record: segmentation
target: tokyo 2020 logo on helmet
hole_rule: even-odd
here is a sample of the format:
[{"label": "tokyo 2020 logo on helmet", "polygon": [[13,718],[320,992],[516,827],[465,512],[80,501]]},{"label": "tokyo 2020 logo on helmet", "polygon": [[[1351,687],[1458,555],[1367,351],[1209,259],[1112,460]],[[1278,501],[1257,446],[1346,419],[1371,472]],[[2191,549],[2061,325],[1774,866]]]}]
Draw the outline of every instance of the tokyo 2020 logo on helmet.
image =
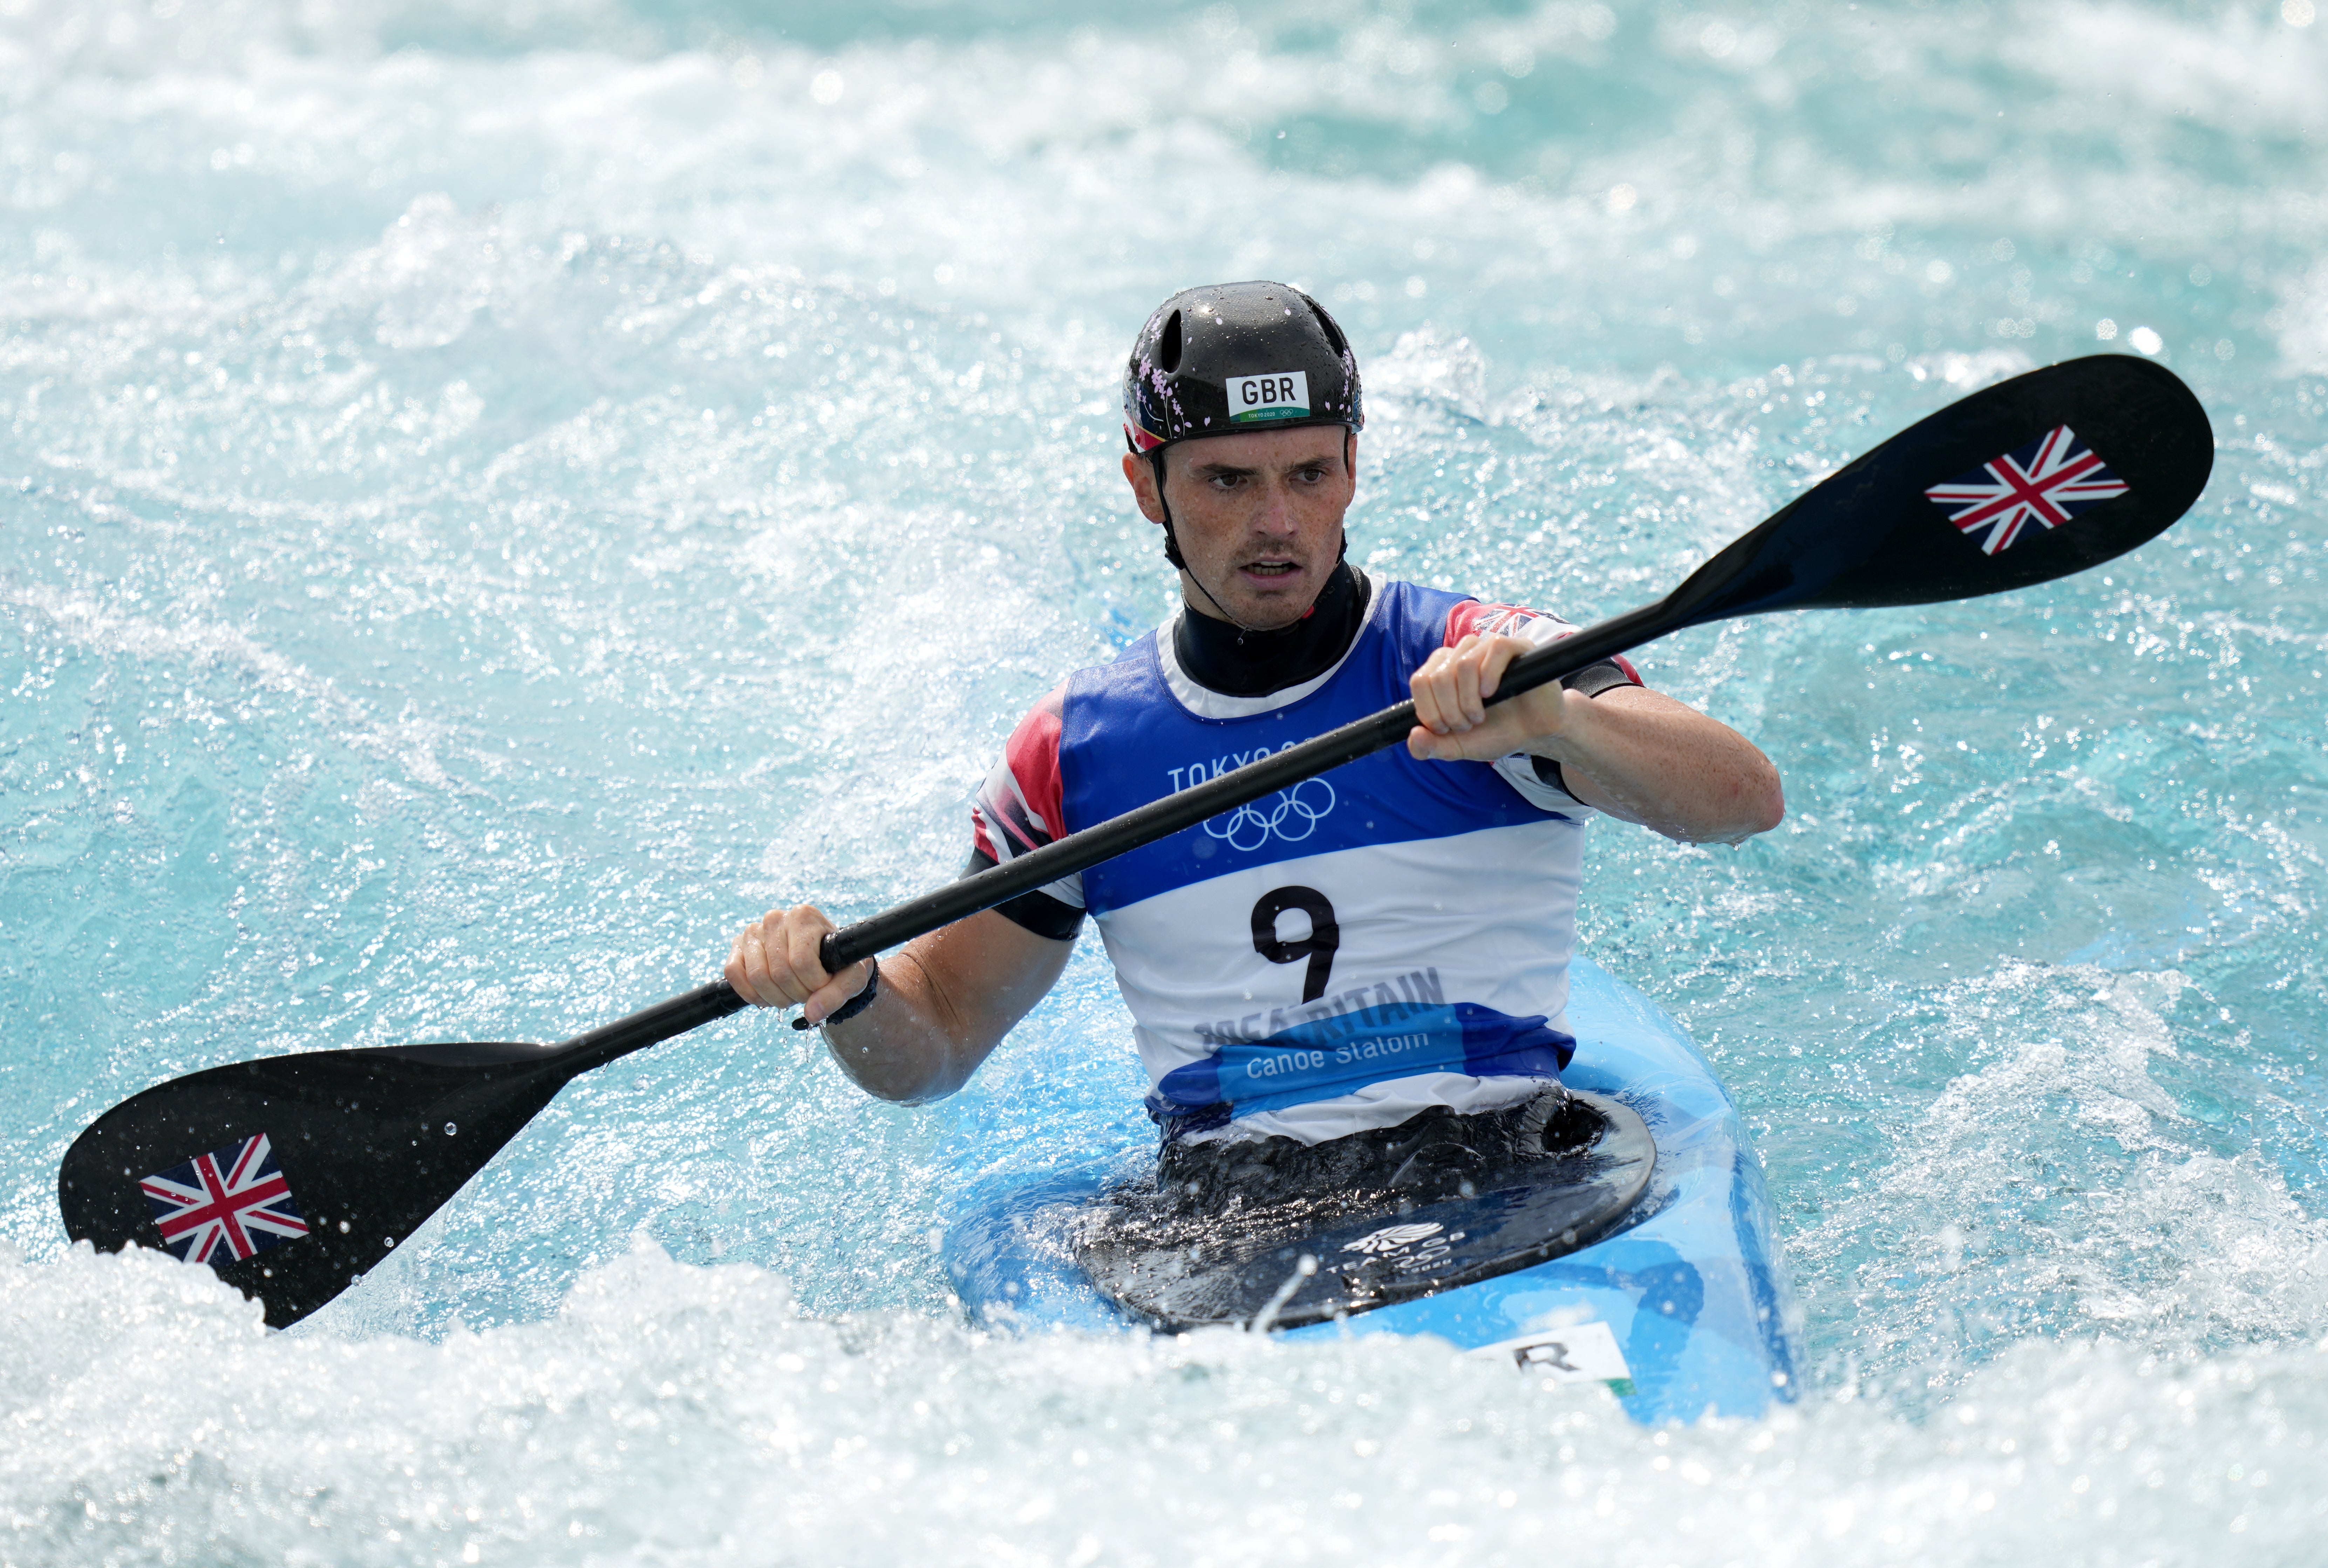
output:
[{"label": "tokyo 2020 logo on helmet", "polygon": [[1284,284],[1257,280],[1182,290],[1159,306],[1142,329],[1128,364],[1123,390],[1124,429],[1131,451],[1149,454],[1184,439],[1300,426],[1339,425],[1355,431],[1363,426],[1362,393],[1357,362],[1338,324],[1312,297]]}]

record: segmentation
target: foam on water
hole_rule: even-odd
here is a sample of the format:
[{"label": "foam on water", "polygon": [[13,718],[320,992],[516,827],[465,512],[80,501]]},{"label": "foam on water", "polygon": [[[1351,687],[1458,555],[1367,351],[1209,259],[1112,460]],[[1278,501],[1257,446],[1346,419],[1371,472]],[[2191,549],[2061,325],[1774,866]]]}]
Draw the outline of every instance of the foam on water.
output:
[{"label": "foam on water", "polygon": [[[2320,1082],[2323,659],[2328,31],[2310,3],[1733,7],[1212,5],[1117,23],[1073,6],[859,5],[767,24],[741,6],[0,3],[0,1558],[14,1561],[699,1562],[1505,1561],[1557,1547],[1612,1562],[2302,1562],[2318,1534],[2328,1371],[2328,1103]],[[167,1075],[266,1052],[427,1038],[557,1038],[704,979],[737,919],[782,897],[861,915],[953,873],[966,793],[1028,702],[1154,622],[1166,579],[1114,471],[1113,375],[1145,310],[1186,282],[1260,274],[1313,287],[1351,329],[1373,391],[1353,551],[1382,569],[1594,616],[1645,601],[1819,474],[1955,395],[2031,365],[2105,348],[2161,354],[2200,390],[2221,440],[2209,493],[2173,534],[2098,573],[1988,602],[1704,629],[1647,652],[1650,679],[1747,729],[1788,775],[1788,823],[1734,854],[1597,829],[1584,914],[1592,951],[1689,1021],[1750,1114],[1782,1214],[1815,1375],[1803,1406],[1763,1422],[1645,1433],[1600,1400],[1531,1385],[1428,1344],[990,1338],[962,1328],[933,1258],[942,1175],[979,1139],[1045,1137],[1047,1084],[1137,1075],[1096,944],[955,1107],[876,1106],[772,1020],[733,1020],[584,1079],[362,1288],[286,1336],[200,1270],[68,1249],[53,1208],[56,1160],[98,1110]]]},{"label": "foam on water", "polygon": [[985,1562],[1515,1561],[1550,1550],[1625,1563],[2162,1561],[2300,1561],[2322,1527],[2328,1355],[2298,1346],[2194,1364],[2092,1344],[2025,1346],[1983,1369],[1921,1422],[1904,1422],[1837,1391],[1810,1413],[1647,1432],[1603,1400],[1578,1401],[1428,1342],[1380,1339],[1292,1350],[1232,1331],[1098,1345],[1071,1337],[991,1338],[914,1313],[826,1319],[802,1314],[780,1279],[756,1267],[681,1267],[649,1245],[586,1277],[548,1320],[443,1338],[267,1337],[255,1307],[157,1255],[0,1265],[7,1327],[45,1345],[42,1365],[11,1366],[10,1549],[17,1561]]}]

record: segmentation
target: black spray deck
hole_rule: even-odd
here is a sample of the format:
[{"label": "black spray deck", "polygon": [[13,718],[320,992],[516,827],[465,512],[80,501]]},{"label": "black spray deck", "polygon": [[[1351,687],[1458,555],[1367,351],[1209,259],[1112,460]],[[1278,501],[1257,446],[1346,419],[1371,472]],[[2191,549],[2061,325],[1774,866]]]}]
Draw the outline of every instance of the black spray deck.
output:
[{"label": "black spray deck", "polygon": [[1075,1257],[1098,1289],[1125,1311],[1158,1329],[1174,1331],[1216,1324],[1290,1329],[1433,1294],[1538,1263],[1585,1247],[1619,1225],[1646,1192],[1657,1158],[1648,1131],[1636,1113],[1610,1097],[1572,1092],[1573,1131],[1558,1151],[1480,1176],[1468,1194],[1420,1204],[1394,1194],[1338,1194],[1205,1216],[1174,1214],[1149,1193],[1121,1192],[1094,1207],[1075,1238]]}]

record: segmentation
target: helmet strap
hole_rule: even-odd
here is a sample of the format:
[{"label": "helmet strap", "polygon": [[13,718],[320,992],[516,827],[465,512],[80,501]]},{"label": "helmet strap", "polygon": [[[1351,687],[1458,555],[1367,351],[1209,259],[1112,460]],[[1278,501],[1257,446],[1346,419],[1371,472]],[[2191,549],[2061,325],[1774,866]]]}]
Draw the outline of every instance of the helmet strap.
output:
[{"label": "helmet strap", "polygon": [[1165,552],[1169,562],[1187,577],[1214,606],[1219,617],[1238,629],[1241,643],[1243,635],[1253,633],[1256,629],[1245,625],[1226,610],[1187,563],[1178,542],[1164,490],[1165,474],[1165,447],[1159,446],[1149,454],[1154,475],[1165,536]]},{"label": "helmet strap", "polygon": [[1169,501],[1165,496],[1165,447],[1160,446],[1148,453],[1155,483],[1159,506],[1163,513],[1161,521],[1165,540],[1165,552],[1169,563],[1179,570],[1187,570],[1186,561],[1178,543],[1169,506]]}]

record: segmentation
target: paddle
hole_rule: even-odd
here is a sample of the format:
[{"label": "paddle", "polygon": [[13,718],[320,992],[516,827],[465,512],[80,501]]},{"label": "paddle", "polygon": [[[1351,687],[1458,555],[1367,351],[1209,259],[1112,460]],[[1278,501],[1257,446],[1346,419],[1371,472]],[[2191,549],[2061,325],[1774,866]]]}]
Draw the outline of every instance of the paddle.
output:
[{"label": "paddle", "polygon": [[[743,1008],[723,980],[550,1047],[509,1043],[445,1043],[305,1054],[217,1067],[153,1086],[104,1113],[66,1152],[59,1191],[67,1233],[100,1249],[167,1245],[262,1300],[270,1325],[296,1322],[359,1279],[442,1205],[575,1075]],[[2212,433],[2198,401],[2173,373],[2147,360],[2109,354],[2054,366],[1977,392],[1920,422],[1833,474],[1716,555],[1661,601],[1600,623],[1514,662],[1498,689],[1497,702],[1672,632],[1723,619],[1790,608],[1885,606],[1972,597],[2047,581],[2113,559],[2162,532],[2198,498],[2212,465]],[[821,953],[831,971],[1403,740],[1414,723],[1413,704],[1403,703],[832,933]]]}]

